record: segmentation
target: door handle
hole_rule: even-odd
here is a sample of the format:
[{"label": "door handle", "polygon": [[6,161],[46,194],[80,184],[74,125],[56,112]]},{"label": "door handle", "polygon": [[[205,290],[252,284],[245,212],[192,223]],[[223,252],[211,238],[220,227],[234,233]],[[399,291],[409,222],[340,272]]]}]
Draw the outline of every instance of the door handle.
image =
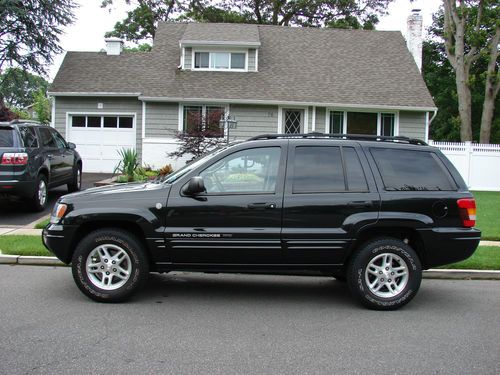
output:
[{"label": "door handle", "polygon": [[353,207],[371,207],[373,206],[373,202],[371,201],[354,201],[347,203],[348,206]]},{"label": "door handle", "polygon": [[274,203],[252,203],[247,206],[250,209],[272,209],[276,208],[276,204]]}]

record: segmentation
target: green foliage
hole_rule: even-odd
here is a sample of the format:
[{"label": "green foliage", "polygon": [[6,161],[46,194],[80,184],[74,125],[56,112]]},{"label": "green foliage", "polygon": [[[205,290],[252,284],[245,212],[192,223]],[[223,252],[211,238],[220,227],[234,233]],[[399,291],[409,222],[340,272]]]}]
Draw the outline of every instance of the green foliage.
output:
[{"label": "green foliage", "polygon": [[476,201],[477,209],[477,221],[476,225],[482,232],[482,240],[495,240],[500,241],[500,192],[476,191],[473,194]]},{"label": "green foliage", "polygon": [[[438,112],[430,127],[430,138],[439,141],[460,141],[460,129],[461,123],[458,110],[458,100],[455,71],[447,58],[443,38],[444,16],[442,10],[433,16],[433,23],[429,30],[430,38],[423,43],[423,55],[422,74],[429,90],[438,108]],[[469,84],[471,92],[471,111],[473,139],[478,142],[484,97],[488,58],[487,54],[481,53],[470,69]],[[497,95],[495,102],[495,112],[493,118],[492,129],[490,141],[494,143],[500,143],[500,100]],[[476,43],[482,40],[477,38]]]},{"label": "green foliage", "polygon": [[451,269],[467,269],[490,270],[500,270],[500,247],[494,246],[480,246],[473,255],[469,258],[463,261],[449,265],[443,266],[438,268]]},{"label": "green foliage", "polygon": [[122,159],[115,168],[114,173],[119,173],[126,176],[129,182],[134,181],[134,174],[139,165],[137,153],[135,149],[127,149],[123,148],[120,150],[118,150],[118,153]]},{"label": "green foliage", "polygon": [[40,90],[34,94],[33,99],[33,107],[36,117],[35,119],[41,123],[45,124],[49,124],[51,119],[51,103],[44,92]]},{"label": "green foliage", "polygon": [[63,27],[72,23],[74,19],[73,11],[77,7],[74,0],[41,1],[37,0],[1,0],[0,5],[0,73],[2,73],[5,65],[16,66],[25,71],[30,71],[40,74],[44,74],[48,66],[52,63],[54,55],[62,52],[59,42],[59,38],[63,31]]},{"label": "green foliage", "polygon": [[19,68],[8,68],[0,77],[1,86],[0,87],[0,94],[4,99],[6,106],[21,108],[31,105],[33,102],[33,95],[41,89],[45,95],[49,84],[43,77],[24,71]]},{"label": "green foliage", "polygon": [[13,107],[13,108],[9,109],[17,116],[14,118],[21,119],[31,119],[31,117],[29,113],[27,111]]},{"label": "green foliage", "polygon": [[10,235],[6,236],[0,236],[0,251],[4,254],[13,255],[36,256],[53,256],[53,254],[48,251],[42,243],[41,236],[21,235]]},{"label": "green foliage", "polygon": [[152,49],[152,45],[147,43],[143,43],[133,47],[124,47],[123,52],[131,53],[138,52],[150,52]]},{"label": "green foliage", "polygon": [[[156,27],[159,21],[185,21],[269,24],[287,26],[297,26],[357,28],[373,29],[378,20],[378,15],[384,14],[387,7],[393,0],[322,0],[315,1],[307,0],[224,0],[216,2],[205,0],[141,0],[135,8],[127,13],[127,17],[123,21],[116,23],[113,31],[107,33],[106,36],[114,36],[137,42],[148,39],[154,38]],[[130,5],[130,0],[102,0],[101,7],[110,7],[116,2],[124,2]]]}]

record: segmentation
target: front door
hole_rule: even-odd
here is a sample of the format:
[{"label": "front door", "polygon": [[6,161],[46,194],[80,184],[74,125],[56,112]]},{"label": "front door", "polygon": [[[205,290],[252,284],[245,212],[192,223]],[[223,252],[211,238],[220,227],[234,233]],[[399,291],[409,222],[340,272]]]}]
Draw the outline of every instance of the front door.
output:
[{"label": "front door", "polygon": [[248,148],[218,157],[211,165],[195,174],[202,177],[207,191],[203,194],[193,197],[182,195],[182,188],[187,182],[183,181],[173,188],[168,201],[168,214],[166,220],[166,240],[170,250],[172,261],[177,264],[270,264],[283,263],[283,254],[280,241],[284,172],[284,166],[286,154],[286,147],[270,141],[268,147]]}]

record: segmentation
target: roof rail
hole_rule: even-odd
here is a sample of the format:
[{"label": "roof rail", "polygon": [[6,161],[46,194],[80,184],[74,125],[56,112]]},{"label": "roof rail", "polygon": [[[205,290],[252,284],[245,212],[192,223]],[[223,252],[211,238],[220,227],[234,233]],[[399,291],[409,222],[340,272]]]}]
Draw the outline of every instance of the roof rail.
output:
[{"label": "roof rail", "polygon": [[303,134],[264,134],[250,138],[246,141],[258,140],[275,139],[322,139],[320,138],[333,139],[358,140],[363,141],[379,141],[383,142],[406,143],[416,145],[427,145],[427,143],[418,139],[401,136],[383,136],[373,135],[351,134],[340,134],[313,132],[309,133]]},{"label": "roof rail", "polygon": [[42,124],[38,121],[29,119],[15,119],[11,121],[8,123],[10,124],[28,123],[33,124]]}]

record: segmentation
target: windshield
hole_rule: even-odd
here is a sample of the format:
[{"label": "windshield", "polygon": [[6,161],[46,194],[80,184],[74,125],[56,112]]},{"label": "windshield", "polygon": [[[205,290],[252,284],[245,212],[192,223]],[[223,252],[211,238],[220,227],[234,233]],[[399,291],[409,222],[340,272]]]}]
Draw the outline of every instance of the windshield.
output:
[{"label": "windshield", "polygon": [[228,147],[222,147],[215,150],[204,156],[189,164],[188,164],[179,170],[167,176],[163,182],[170,184],[174,183],[177,180],[186,174],[197,168],[199,166],[219,153],[226,149]]}]

